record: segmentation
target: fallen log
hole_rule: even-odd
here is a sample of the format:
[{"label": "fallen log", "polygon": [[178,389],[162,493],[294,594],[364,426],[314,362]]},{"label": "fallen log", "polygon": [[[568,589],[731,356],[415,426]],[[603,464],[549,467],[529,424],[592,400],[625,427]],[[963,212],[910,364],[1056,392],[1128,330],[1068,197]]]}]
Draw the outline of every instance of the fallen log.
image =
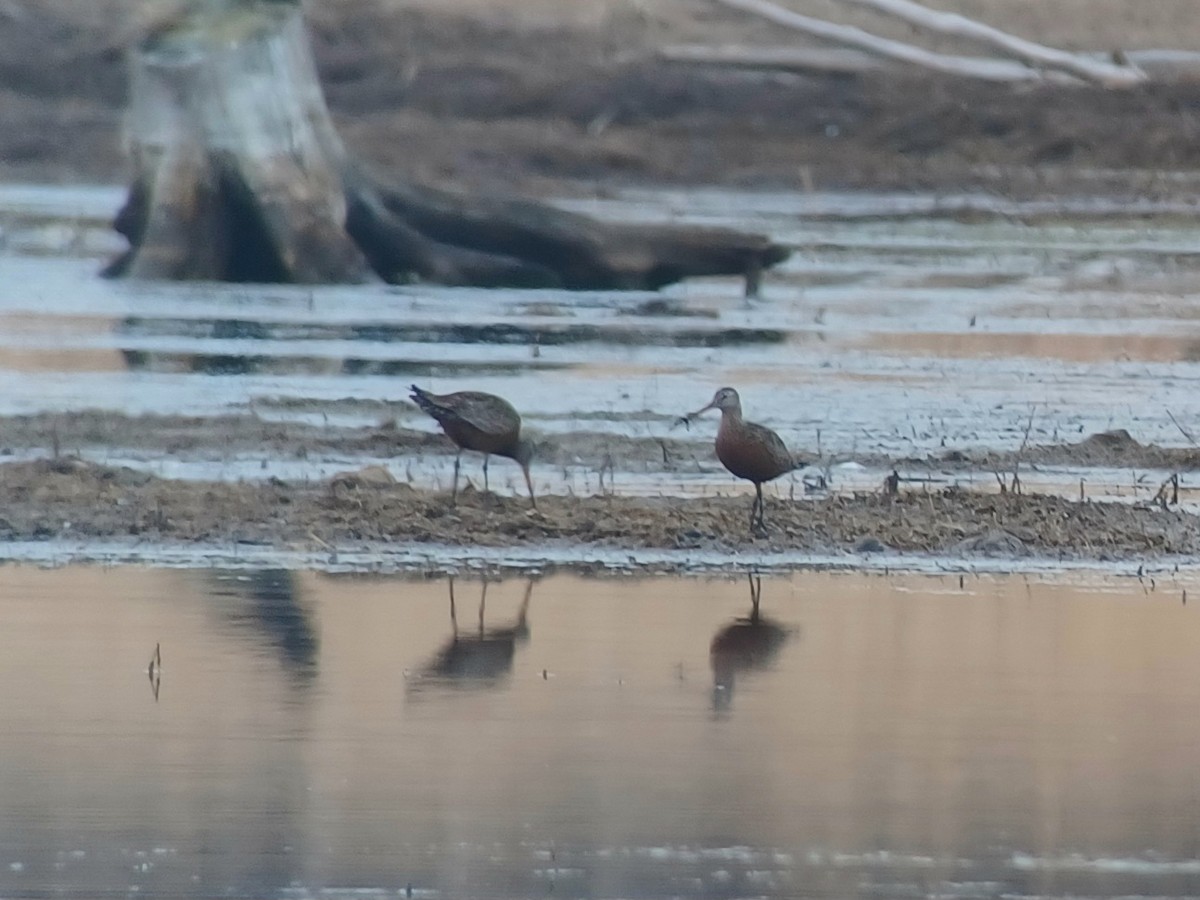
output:
[{"label": "fallen log", "polygon": [[[904,70],[903,62],[849,48],[821,47],[682,44],[666,44],[655,49],[656,58],[673,63],[720,66],[756,70],[771,70],[840,75],[876,74]],[[1200,81],[1200,53],[1186,50],[1146,49],[1119,54],[1152,81],[1158,83]],[[1017,61],[982,57],[948,56],[971,70],[975,77],[998,82],[1025,82],[1038,81],[1066,85],[1083,85],[1087,83],[1062,71],[1031,68]],[[1080,53],[1082,58],[1100,62],[1113,54]]]},{"label": "fallen log", "polygon": [[307,283],[344,283],[380,278],[390,282],[423,281],[454,285],[562,287],[572,289],[653,289],[690,276],[742,274],[752,294],[763,271],[786,257],[787,250],[765,237],[727,230],[609,223],[529,200],[468,195],[382,176],[348,154],[330,119],[313,60],[298,0],[194,0],[142,32],[132,55],[128,131],[134,174],[126,203],[113,224],[131,246],[105,269],[111,277]]},{"label": "fallen log", "polygon": [[[723,45],[673,44],[659,47],[655,54],[664,61],[687,64],[716,65],[750,69],[778,70],[849,75],[899,70],[904,66],[901,61],[852,49],[789,47],[758,47],[739,45]],[[1012,60],[937,54],[938,59],[953,67],[956,74],[969,73],[973,79],[998,82],[1048,82],[1064,84],[1084,84],[1063,72],[1034,69]]]},{"label": "fallen log", "polygon": [[1094,58],[1085,54],[1073,53],[1025,39],[954,12],[930,9],[910,0],[843,0],[895,17],[913,26],[946,35],[972,40],[993,48],[1035,69],[1050,69],[1064,72],[1079,79],[1105,87],[1128,87],[1147,82],[1146,73],[1127,61]]}]

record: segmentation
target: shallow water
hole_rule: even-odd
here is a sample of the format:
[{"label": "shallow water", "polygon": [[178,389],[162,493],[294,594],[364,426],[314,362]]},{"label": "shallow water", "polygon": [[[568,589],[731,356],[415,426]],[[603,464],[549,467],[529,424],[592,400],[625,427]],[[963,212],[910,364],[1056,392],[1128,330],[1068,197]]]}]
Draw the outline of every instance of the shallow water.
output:
[{"label": "shallow water", "polygon": [[[953,450],[1015,450],[1026,441],[1065,442],[1105,429],[1127,428],[1139,441],[1187,447],[1182,431],[1200,419],[1200,322],[1194,307],[1200,286],[1199,213],[1190,203],[1008,202],[984,195],[766,195],[719,192],[632,192],[617,199],[570,204],[600,215],[631,220],[679,220],[760,229],[795,248],[794,256],[767,279],[762,300],[746,302],[736,280],[699,280],[653,294],[465,290],[428,287],[303,288],[112,283],[95,278],[99,264],[120,245],[103,223],[121,201],[119,190],[0,187],[0,414],[106,409],[125,413],[252,414],[268,421],[372,425],[384,416],[373,404],[398,401],[413,380],[442,391],[471,386],[504,394],[523,411],[529,429],[544,437],[580,431],[635,438],[687,438],[696,447],[696,470],[669,477],[617,469],[617,489],[631,494],[737,490],[711,454],[712,422],[682,433],[672,418],[702,405],[724,382],[740,387],[748,415],[777,429],[792,448],[838,463],[861,457],[920,458]],[[320,477],[378,459],[334,457],[227,459],[110,445],[74,448],[83,455],[187,478]],[[1165,473],[1078,470],[1067,467],[1025,479],[1074,497],[1084,477],[1090,497],[1124,497],[1141,478],[1149,496]],[[595,490],[595,464],[569,461],[534,472],[542,493]],[[443,486],[450,480],[450,456],[439,453],[384,460],[400,477]],[[835,488],[877,487],[887,469],[836,470]],[[402,405],[387,408],[406,427],[433,430],[434,424]],[[522,491],[515,469],[496,479],[502,490]],[[949,476],[975,486],[995,480],[986,473]],[[772,487],[785,495],[798,489],[798,478]]]},{"label": "shallow water", "polygon": [[[286,897],[391,896],[453,897],[1178,897],[1200,895],[1200,782],[1195,775],[1200,733],[1200,632],[1181,592],[1195,583],[1081,578],[1042,579],[808,574],[762,581],[760,621],[749,625],[750,595],[746,580],[543,578],[489,584],[479,637],[481,582],[460,578],[453,584],[459,641],[454,643],[448,581],[289,572],[0,567],[5,627],[0,633],[0,896],[13,897],[179,896]],[[162,664],[152,681],[145,668],[158,645]]]}]

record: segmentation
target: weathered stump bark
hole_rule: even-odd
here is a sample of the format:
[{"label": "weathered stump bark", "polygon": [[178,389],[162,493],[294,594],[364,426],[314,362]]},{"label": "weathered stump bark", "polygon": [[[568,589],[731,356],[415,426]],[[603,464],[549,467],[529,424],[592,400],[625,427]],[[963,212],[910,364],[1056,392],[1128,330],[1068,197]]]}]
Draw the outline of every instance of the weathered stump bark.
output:
[{"label": "weathered stump bark", "polygon": [[191,0],[176,17],[149,30],[133,51],[128,129],[135,174],[126,203],[114,224],[131,246],[105,270],[108,275],[143,278],[320,283],[380,279],[488,286],[556,286],[574,289],[653,289],[693,275],[743,274],[751,291],[762,271],[786,257],[786,250],[762,236],[715,229],[632,226],[603,222],[532,201],[469,196],[383,177],[350,159],[330,120],[311,55],[298,0]]}]

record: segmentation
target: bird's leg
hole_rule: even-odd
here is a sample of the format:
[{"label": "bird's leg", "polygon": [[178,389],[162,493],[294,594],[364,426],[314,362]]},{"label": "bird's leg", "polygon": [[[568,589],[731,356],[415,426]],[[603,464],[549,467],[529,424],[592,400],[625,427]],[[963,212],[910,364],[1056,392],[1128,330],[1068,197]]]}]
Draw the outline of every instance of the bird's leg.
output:
[{"label": "bird's leg", "polygon": [[488,479],[488,470],[489,456],[491,455],[484,453],[483,470],[485,489],[485,493],[489,492]]},{"label": "bird's leg", "polygon": [[457,482],[459,474],[462,450],[461,447],[455,457],[454,466],[452,488],[452,493],[451,506],[456,506],[457,488]]},{"label": "bird's leg", "polygon": [[454,589],[454,576],[448,576],[450,603],[450,613],[452,625],[453,637],[457,642],[457,624]]},{"label": "bird's leg", "polygon": [[760,483],[756,483],[756,501],[755,508],[757,511],[757,524],[758,530],[765,532],[765,516],[764,499],[762,491],[762,487]]}]

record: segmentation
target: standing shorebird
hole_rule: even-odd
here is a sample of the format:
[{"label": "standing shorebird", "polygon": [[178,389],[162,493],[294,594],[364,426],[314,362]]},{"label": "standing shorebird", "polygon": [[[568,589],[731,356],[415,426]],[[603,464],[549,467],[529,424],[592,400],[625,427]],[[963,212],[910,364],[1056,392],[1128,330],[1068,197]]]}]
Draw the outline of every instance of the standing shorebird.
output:
[{"label": "standing shorebird", "polygon": [[500,397],[485,392],[466,391],[437,395],[411,385],[411,397],[416,404],[440,424],[445,434],[454,442],[458,449],[455,459],[452,504],[456,502],[460,461],[463,450],[479,451],[484,455],[483,468],[486,492],[488,488],[488,461],[491,454],[503,456],[514,460],[521,466],[534,510],[536,505],[529,467],[533,452],[533,443],[520,437],[521,418],[512,405]]},{"label": "standing shorebird", "polygon": [[756,490],[756,498],[751,510],[750,523],[752,529],[765,530],[762,484],[801,467],[802,463],[795,459],[782,440],[774,431],[764,426],[743,420],[739,394],[731,387],[723,387],[717,391],[709,404],[697,411],[681,417],[682,423],[690,425],[691,419],[711,409],[719,409],[722,416],[715,443],[716,455],[727,470],[737,477],[753,482]]}]

